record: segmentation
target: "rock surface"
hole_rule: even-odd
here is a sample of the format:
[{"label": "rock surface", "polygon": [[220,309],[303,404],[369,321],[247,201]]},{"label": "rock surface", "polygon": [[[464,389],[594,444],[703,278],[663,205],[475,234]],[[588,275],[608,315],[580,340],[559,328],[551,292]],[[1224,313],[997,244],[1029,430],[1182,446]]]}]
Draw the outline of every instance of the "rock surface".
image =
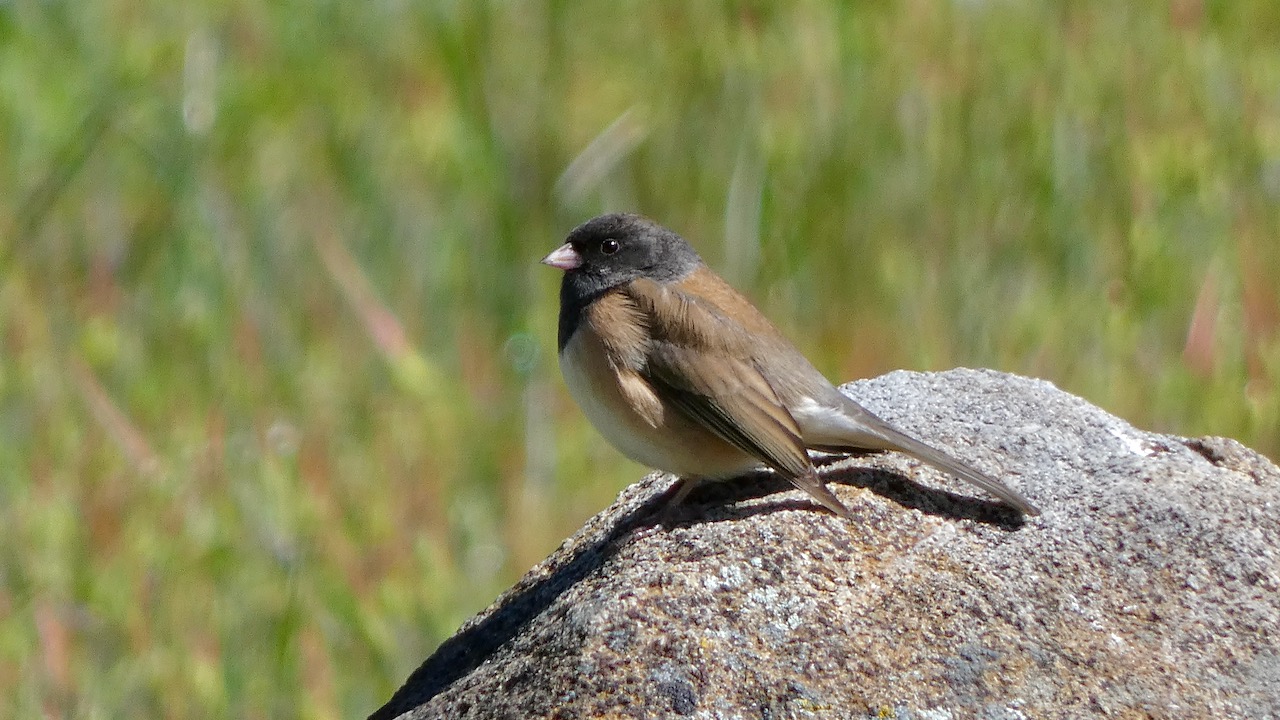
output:
[{"label": "rock surface", "polygon": [[679,508],[662,509],[672,477],[654,474],[633,486],[433,654],[373,718],[855,718],[1280,717],[1280,468],[1228,438],[1189,439],[1143,432],[1048,383],[989,371],[957,370],[938,374],[896,373],[846,386],[846,392],[897,426],[1001,477],[1041,507],[1045,515],[1025,521],[961,483],[897,453],[835,459],[822,469],[831,487],[860,519],[845,523],[768,474],[700,488]]}]

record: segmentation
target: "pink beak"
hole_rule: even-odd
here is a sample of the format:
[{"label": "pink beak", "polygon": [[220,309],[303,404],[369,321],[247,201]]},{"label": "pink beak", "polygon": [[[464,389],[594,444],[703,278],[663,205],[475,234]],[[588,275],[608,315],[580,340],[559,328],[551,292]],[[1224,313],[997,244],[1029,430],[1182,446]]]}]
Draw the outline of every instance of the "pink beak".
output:
[{"label": "pink beak", "polygon": [[549,254],[541,260],[541,263],[566,271],[574,270],[582,265],[583,260],[581,256],[573,247],[570,243],[566,243]]}]

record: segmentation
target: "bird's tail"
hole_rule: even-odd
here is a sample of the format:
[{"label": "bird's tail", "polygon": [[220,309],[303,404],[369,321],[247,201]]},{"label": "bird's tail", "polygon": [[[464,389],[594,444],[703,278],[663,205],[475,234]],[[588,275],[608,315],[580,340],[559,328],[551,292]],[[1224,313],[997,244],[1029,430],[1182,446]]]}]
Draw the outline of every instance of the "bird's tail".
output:
[{"label": "bird's tail", "polygon": [[877,428],[880,433],[892,446],[883,449],[897,450],[913,456],[943,471],[958,477],[987,492],[1027,515],[1034,516],[1040,515],[1041,511],[1018,492],[998,480],[943,452],[885,424],[883,428]]},{"label": "bird's tail", "polygon": [[820,425],[809,428],[813,441],[805,444],[812,449],[840,452],[877,450],[894,450],[904,452],[943,471],[956,476],[987,492],[1027,515],[1039,515],[1040,511],[1019,493],[998,480],[939,450],[904,433],[856,403],[845,398],[839,414],[825,414],[806,419],[812,421],[816,418]]}]

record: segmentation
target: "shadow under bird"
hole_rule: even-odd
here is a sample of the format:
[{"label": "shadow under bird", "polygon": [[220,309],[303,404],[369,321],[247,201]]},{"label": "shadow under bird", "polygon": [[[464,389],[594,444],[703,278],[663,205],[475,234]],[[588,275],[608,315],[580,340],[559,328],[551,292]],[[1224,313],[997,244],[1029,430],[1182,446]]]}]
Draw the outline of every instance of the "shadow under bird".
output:
[{"label": "shadow under bird", "polygon": [[851,512],[822,482],[806,450],[832,452],[901,451],[965,480],[1029,516],[1040,511],[1015,490],[963,462],[902,432],[841,393],[743,296],[707,267],[695,250],[678,234],[636,214],[607,214],[588,221],[570,232],[567,242],[541,261],[565,272],[561,285],[558,336],[560,366],[571,394],[596,428],[619,450],[637,462],[684,478],[676,503],[700,480],[727,480],[766,465],[836,514],[851,519]]}]

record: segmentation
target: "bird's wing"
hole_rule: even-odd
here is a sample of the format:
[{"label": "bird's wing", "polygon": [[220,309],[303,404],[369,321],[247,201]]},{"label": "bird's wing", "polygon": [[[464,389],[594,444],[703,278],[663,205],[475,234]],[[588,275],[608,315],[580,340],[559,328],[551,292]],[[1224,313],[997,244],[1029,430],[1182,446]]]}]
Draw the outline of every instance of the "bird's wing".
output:
[{"label": "bird's wing", "polygon": [[647,280],[634,281],[628,291],[648,323],[653,336],[641,374],[679,410],[727,441],[791,479],[807,476],[812,468],[797,424],[753,360],[750,339],[742,328],[705,301],[699,300],[671,286]]}]

